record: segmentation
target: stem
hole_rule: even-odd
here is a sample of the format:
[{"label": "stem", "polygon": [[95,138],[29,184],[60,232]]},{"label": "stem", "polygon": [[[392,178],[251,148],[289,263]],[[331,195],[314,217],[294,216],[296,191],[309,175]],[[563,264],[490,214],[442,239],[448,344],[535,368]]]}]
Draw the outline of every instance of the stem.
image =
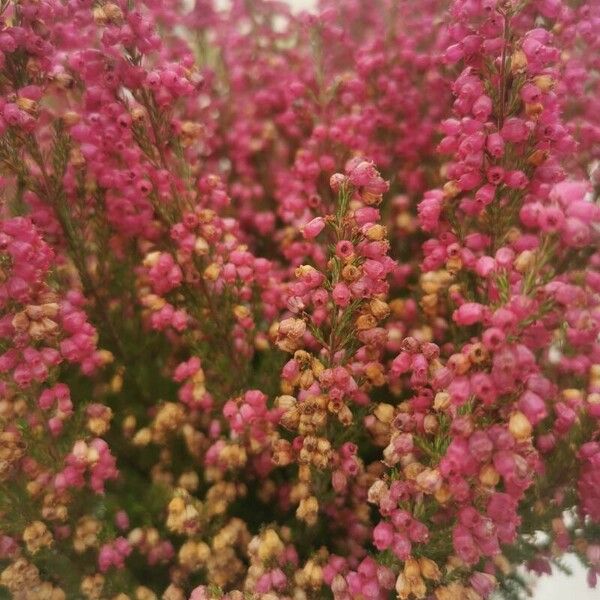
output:
[{"label": "stem", "polygon": [[[53,182],[48,172],[40,149],[35,137],[28,138],[28,148],[31,156],[42,173],[43,193],[53,208],[67,242],[67,249],[70,257],[78,273],[84,293],[88,297],[93,298],[95,311],[98,321],[104,325],[103,330],[114,352],[123,364],[127,364],[128,354],[123,345],[118,331],[107,308],[105,299],[101,297],[87,269],[85,262],[85,251],[80,243],[68,209],[61,200],[65,194],[59,181]],[[147,404],[151,403],[151,398],[145,393],[144,388],[138,377],[134,376],[132,382],[138,390],[141,397]]]},{"label": "stem", "polygon": [[500,98],[500,102],[498,120],[498,129],[501,129],[505,118],[506,106],[507,80],[507,51],[510,41],[510,23],[508,14],[504,12],[504,27],[503,44],[501,60]]}]

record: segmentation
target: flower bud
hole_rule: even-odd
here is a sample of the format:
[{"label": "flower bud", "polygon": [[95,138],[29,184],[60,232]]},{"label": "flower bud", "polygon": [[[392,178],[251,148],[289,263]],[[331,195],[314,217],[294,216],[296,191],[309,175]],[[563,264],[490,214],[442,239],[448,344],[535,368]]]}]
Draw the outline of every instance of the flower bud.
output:
[{"label": "flower bud", "polygon": [[532,425],[523,412],[517,411],[511,415],[509,422],[509,430],[515,439],[520,440],[530,439],[532,432]]}]

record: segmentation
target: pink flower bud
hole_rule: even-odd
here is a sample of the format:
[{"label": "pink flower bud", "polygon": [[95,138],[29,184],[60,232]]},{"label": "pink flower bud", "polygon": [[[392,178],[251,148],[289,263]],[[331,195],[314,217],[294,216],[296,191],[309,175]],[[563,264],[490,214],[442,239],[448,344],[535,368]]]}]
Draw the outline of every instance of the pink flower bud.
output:
[{"label": "pink flower bud", "polygon": [[483,320],[485,315],[484,307],[480,304],[472,302],[469,302],[464,304],[454,311],[453,316],[453,320],[460,325],[472,325]]},{"label": "pink flower bud", "polygon": [[316,217],[308,223],[301,228],[301,230],[305,239],[312,239],[316,238],[319,234],[325,227],[325,220],[321,217]]},{"label": "pink flower bud", "polygon": [[492,101],[490,97],[486,95],[481,95],[474,103],[472,108],[472,112],[475,117],[481,121],[486,121],[492,112]]},{"label": "pink flower bud", "polygon": [[373,542],[378,550],[382,551],[390,547],[394,541],[394,530],[391,524],[384,521],[382,521],[377,524],[373,530]]},{"label": "pink flower bud", "polygon": [[499,133],[491,133],[487,138],[486,147],[491,156],[497,158],[501,157],[504,153],[504,141],[502,137]]},{"label": "pink flower bud", "polygon": [[340,307],[345,308],[349,304],[351,297],[351,293],[347,285],[343,283],[339,283],[334,286],[332,293],[332,296],[335,303]]},{"label": "pink flower bud", "polygon": [[485,184],[478,189],[475,195],[475,199],[482,208],[490,204],[493,200],[495,196],[496,191],[496,187],[490,184]]},{"label": "pink flower bud", "polygon": [[515,143],[525,141],[529,135],[529,129],[526,124],[522,119],[515,117],[509,117],[504,123],[501,132],[501,134],[504,140]]}]

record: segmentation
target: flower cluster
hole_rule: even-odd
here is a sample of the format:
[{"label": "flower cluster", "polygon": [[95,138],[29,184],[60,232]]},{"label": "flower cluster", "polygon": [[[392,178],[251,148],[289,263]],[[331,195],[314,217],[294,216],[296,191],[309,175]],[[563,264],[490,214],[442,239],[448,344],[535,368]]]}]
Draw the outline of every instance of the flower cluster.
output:
[{"label": "flower cluster", "polygon": [[548,574],[566,552],[578,555],[593,587],[600,573],[600,142],[598,113],[600,5],[599,0],[423,0],[418,4],[393,0],[321,0],[311,13],[274,0],[144,0],[1,0],[0,5],[0,565],[0,590],[16,600],[316,600],[484,600],[499,592],[512,600],[528,593],[522,570]]}]

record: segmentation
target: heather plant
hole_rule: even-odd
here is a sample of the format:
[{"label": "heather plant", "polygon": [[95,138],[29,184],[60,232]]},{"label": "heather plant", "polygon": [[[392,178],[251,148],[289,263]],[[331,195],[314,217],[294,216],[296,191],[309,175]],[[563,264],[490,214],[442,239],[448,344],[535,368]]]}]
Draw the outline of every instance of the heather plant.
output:
[{"label": "heather plant", "polygon": [[600,51],[600,1],[584,0],[322,0],[312,14],[273,0],[143,0],[0,0],[0,596],[17,600],[484,600],[494,595],[517,600],[529,593],[529,577],[563,569],[562,556],[574,553],[587,570],[590,587],[600,574]]}]

